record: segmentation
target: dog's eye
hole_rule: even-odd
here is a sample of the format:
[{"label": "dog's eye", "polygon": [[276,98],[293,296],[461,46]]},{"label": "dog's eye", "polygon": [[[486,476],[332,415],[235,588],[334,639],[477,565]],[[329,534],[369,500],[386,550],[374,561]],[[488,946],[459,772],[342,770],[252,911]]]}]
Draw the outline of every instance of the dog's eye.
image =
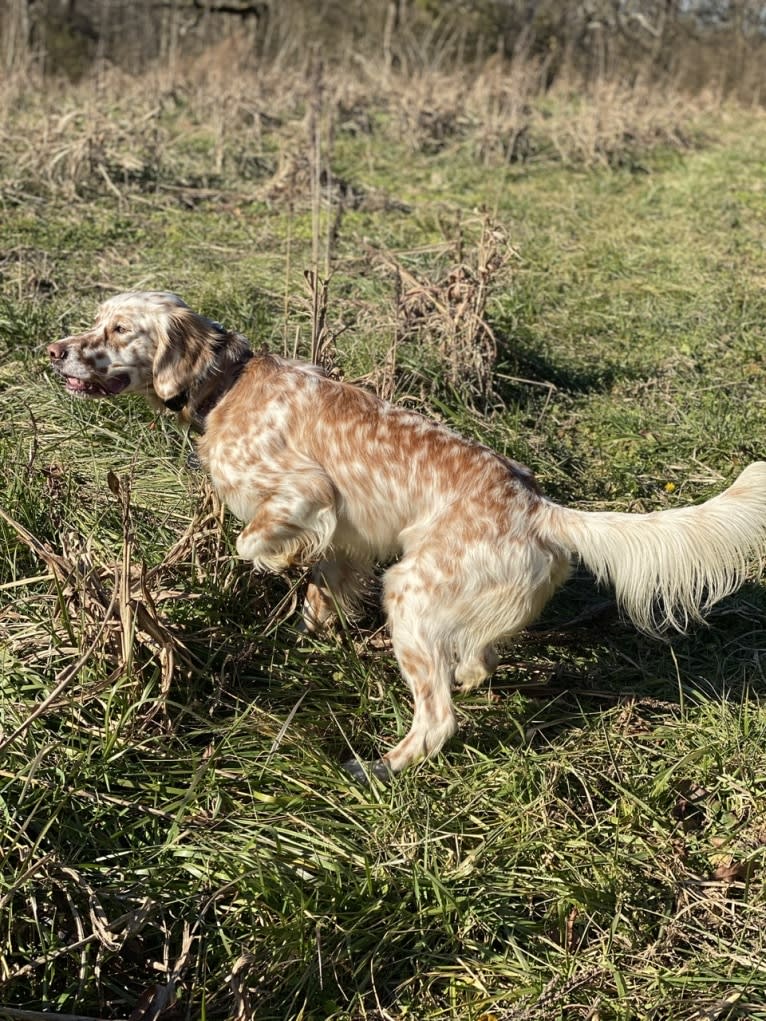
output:
[{"label": "dog's eye", "polygon": [[128,332],[128,328],[123,324],[118,324],[113,327],[113,332],[120,334],[124,334]]}]

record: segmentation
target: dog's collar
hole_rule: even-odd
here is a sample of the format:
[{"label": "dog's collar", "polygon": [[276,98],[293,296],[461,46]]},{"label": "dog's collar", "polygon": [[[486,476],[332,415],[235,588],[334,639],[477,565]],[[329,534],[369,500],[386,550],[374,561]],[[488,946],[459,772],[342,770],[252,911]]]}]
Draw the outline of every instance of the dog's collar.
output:
[{"label": "dog's collar", "polygon": [[[204,432],[206,418],[224,396],[236,382],[244,368],[253,356],[253,351],[247,350],[230,368],[231,370],[224,386],[212,388],[199,402],[193,400],[193,406],[187,412],[192,423],[200,432]],[[176,413],[181,413],[189,406],[192,396],[189,390],[185,390],[163,402],[167,409]],[[203,395],[206,388],[202,387]]]}]

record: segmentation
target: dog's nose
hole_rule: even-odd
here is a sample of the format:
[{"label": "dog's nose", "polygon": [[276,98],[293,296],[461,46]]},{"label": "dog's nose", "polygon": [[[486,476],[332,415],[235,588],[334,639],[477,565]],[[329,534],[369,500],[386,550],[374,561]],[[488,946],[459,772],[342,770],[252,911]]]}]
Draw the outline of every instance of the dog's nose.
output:
[{"label": "dog's nose", "polygon": [[62,360],[66,358],[67,350],[67,342],[62,340],[51,344],[48,346],[47,350],[51,360],[54,361]]}]

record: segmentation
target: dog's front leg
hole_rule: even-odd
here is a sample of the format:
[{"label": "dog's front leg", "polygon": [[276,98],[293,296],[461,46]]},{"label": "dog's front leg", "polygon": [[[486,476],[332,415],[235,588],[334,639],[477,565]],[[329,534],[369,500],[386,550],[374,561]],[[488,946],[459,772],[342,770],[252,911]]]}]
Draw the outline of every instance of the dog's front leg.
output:
[{"label": "dog's front leg", "polygon": [[278,573],[297,563],[304,564],[313,562],[331,545],[337,523],[335,490],[329,479],[319,467],[310,471],[286,473],[275,488],[258,503],[247,524],[237,538],[236,547],[240,557],[253,563],[257,569]]},{"label": "dog's front leg", "polygon": [[307,588],[303,609],[303,628],[310,633],[323,629],[339,612],[354,615],[364,601],[365,592],[369,589],[370,567],[364,560],[354,561],[345,556],[338,556],[332,559],[323,559],[312,567],[311,580]]}]

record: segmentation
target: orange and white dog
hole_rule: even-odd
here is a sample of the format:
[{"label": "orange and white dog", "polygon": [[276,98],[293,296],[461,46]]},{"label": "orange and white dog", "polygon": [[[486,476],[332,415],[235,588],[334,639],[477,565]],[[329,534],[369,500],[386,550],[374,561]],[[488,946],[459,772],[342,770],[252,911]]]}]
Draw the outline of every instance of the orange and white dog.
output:
[{"label": "orange and white dog", "polygon": [[[579,558],[600,581],[610,582],[624,611],[641,629],[681,628],[744,581],[753,562],[766,552],[766,462],[751,463],[724,493],[699,506],[646,514],[590,513],[560,506],[543,497],[529,469],[416,413],[392,405],[359,387],[334,380],[314,366],[251,350],[245,338],[193,312],[177,295],[161,292],[129,292],[104,302],[92,329],[49,345],[50,362],[72,394],[96,398],[138,392],[199,428],[199,455],[223,501],[244,524],[236,543],[239,555],[260,570],[279,572],[295,564],[314,565],[304,607],[305,625],[312,630],[326,623],[337,606],[352,607],[376,563],[390,564],[383,577],[383,597],[395,655],[415,702],[411,731],[369,769],[380,777],[437,752],[457,728],[450,692],[477,687],[496,667],[495,643],[529,625],[568,575],[573,558]],[[365,766],[352,761],[350,772],[363,777]]]}]

